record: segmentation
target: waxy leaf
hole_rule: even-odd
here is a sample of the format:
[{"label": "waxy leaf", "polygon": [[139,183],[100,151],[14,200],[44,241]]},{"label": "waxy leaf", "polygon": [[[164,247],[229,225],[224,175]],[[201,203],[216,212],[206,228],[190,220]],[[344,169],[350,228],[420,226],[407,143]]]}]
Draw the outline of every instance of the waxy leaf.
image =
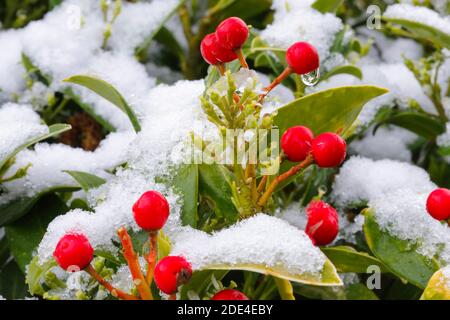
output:
[{"label": "waxy leaf", "polygon": [[142,129],[137,118],[132,108],[128,104],[122,95],[112,85],[105,81],[101,79],[94,76],[86,75],[76,75],[63,80],[66,82],[74,83],[87,88],[91,90],[107,100],[116,106],[126,114],[130,120],[135,131],[138,132]]},{"label": "waxy leaf", "polygon": [[347,65],[343,66],[339,66],[334,68],[327,73],[322,77],[321,76],[320,81],[324,81],[332,77],[333,76],[340,74],[347,74],[352,75],[361,80],[362,80],[363,76],[361,69],[353,65]]},{"label": "waxy leaf", "polygon": [[382,272],[388,272],[387,268],[383,264],[380,260],[364,252],[357,252],[354,248],[347,246],[337,246],[335,247],[325,247],[321,249],[322,251],[330,260],[335,266],[339,272],[348,273],[367,273],[368,267],[375,265],[379,267]]},{"label": "waxy leaf", "polygon": [[445,48],[450,49],[450,35],[439,29],[435,28],[431,25],[426,24],[415,21],[405,19],[393,18],[383,16],[382,19],[388,22],[399,25],[405,28],[411,32],[414,36],[423,40],[428,41],[434,44],[438,48]]},{"label": "waxy leaf", "polygon": [[199,179],[198,166],[195,164],[186,165],[188,164],[179,167],[174,175],[172,185],[175,191],[179,193],[183,200],[183,206],[181,212],[181,218],[183,225],[189,225],[193,227],[196,227],[198,220],[197,212],[198,202],[198,191]]},{"label": "waxy leaf", "polygon": [[63,171],[69,174],[74,180],[78,182],[81,188],[85,191],[87,191],[91,189],[97,188],[103,184],[106,183],[106,180],[102,178],[92,174],[84,172],[78,171]]},{"label": "waxy leaf", "polygon": [[19,268],[14,260],[10,260],[0,271],[0,295],[7,299],[11,300],[16,299],[21,299],[25,298],[27,292],[26,287],[24,274]]},{"label": "waxy leaf", "polygon": [[32,260],[28,267],[26,276],[25,281],[28,286],[28,291],[33,295],[42,295],[46,292],[43,287],[43,280],[46,273],[48,271],[57,265],[56,261],[52,258],[41,265],[39,263],[39,259],[36,255]]},{"label": "waxy leaf", "polygon": [[386,267],[393,273],[420,288],[425,288],[430,278],[438,268],[437,264],[430,259],[417,253],[407,240],[402,240],[391,235],[386,231],[382,230],[376,221],[374,212],[370,209],[364,211],[365,219],[364,228],[364,232],[368,246],[374,255],[385,264]]},{"label": "waxy leaf", "polygon": [[343,0],[317,0],[312,4],[312,8],[313,8],[323,13],[332,13],[336,12],[340,5],[342,4]]},{"label": "waxy leaf", "polygon": [[365,104],[374,98],[384,94],[389,90],[379,87],[362,85],[364,86],[347,86],[330,89],[311,94],[296,100],[280,108],[274,119],[274,123],[280,130],[280,137],[289,128],[293,126],[302,125],[309,127],[315,134],[326,132],[342,132],[345,136],[345,132],[351,127]]}]

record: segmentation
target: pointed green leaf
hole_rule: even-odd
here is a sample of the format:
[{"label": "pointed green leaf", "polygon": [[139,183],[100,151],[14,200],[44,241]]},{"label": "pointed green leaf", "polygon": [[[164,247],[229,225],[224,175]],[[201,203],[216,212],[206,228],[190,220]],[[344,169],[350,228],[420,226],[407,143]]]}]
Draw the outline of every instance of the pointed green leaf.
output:
[{"label": "pointed green leaf", "polygon": [[450,280],[448,276],[448,266],[446,272],[442,269],[438,270],[431,278],[428,283],[420,299],[423,300],[450,300]]},{"label": "pointed green leaf", "polygon": [[87,88],[104,98],[116,106],[126,114],[130,120],[135,131],[138,132],[142,129],[137,118],[132,108],[128,104],[121,94],[109,83],[97,77],[88,75],[76,75],[63,80],[66,82],[74,83]]},{"label": "pointed green leaf", "polygon": [[347,65],[343,66],[339,66],[334,68],[327,73],[326,72],[325,76],[321,77],[320,81],[324,81],[336,75],[341,74],[347,74],[352,75],[361,80],[362,80],[363,76],[361,69],[353,65]]},{"label": "pointed green leaf", "polygon": [[366,273],[369,266],[375,265],[380,267],[381,272],[388,272],[387,268],[384,265],[381,261],[374,257],[364,252],[357,252],[354,248],[347,246],[338,246],[334,247],[325,247],[321,249],[322,251],[330,260],[336,267],[339,272],[348,273]]},{"label": "pointed green leaf", "polygon": [[78,171],[63,171],[69,174],[74,180],[78,182],[81,187],[84,191],[87,191],[91,189],[97,188],[107,182],[106,181],[106,180],[102,178],[92,174],[84,172]]},{"label": "pointed green leaf", "polygon": [[409,30],[414,36],[419,38],[425,41],[429,41],[433,43],[438,48],[445,48],[450,49],[450,35],[439,29],[431,25],[426,24],[415,21],[404,19],[395,18],[391,18],[383,16],[383,20],[395,24],[399,25]]},{"label": "pointed green leaf", "polygon": [[198,187],[199,183],[198,170],[198,166],[195,164],[191,164],[189,165],[184,165],[180,166],[174,175],[172,185],[176,191],[180,194],[183,200],[183,204],[181,212],[181,218],[183,225],[189,225],[193,227],[196,227],[198,220],[197,212],[198,202]]}]

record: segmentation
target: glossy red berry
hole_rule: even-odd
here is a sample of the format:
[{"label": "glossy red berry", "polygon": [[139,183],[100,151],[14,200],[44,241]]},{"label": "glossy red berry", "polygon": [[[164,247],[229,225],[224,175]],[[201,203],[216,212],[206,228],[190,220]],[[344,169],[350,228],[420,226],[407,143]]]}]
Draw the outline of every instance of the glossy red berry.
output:
[{"label": "glossy red berry", "polygon": [[315,245],[326,245],[330,243],[335,239],[337,235],[339,230],[338,219],[338,215],[336,211],[333,207],[326,203],[322,201],[311,201],[306,210],[308,219],[307,225],[305,231],[312,240]]},{"label": "glossy red berry", "polygon": [[443,188],[438,188],[430,193],[427,199],[426,206],[427,211],[431,216],[437,220],[441,221],[446,220],[450,218],[450,190]]},{"label": "glossy red berry", "polygon": [[249,29],[246,23],[241,19],[237,17],[230,17],[220,23],[215,32],[218,41],[221,46],[230,50],[236,50],[242,47],[248,38],[249,36]]},{"label": "glossy red berry", "polygon": [[216,65],[222,63],[227,63],[233,61],[237,58],[237,54],[231,50],[220,46],[215,34],[213,33],[205,36],[201,43],[201,48],[200,46],[202,56],[206,62],[212,65]]},{"label": "glossy red berry", "polygon": [[297,74],[305,74],[309,73],[318,69],[320,65],[318,52],[315,47],[310,44],[306,42],[297,42],[287,49],[286,58],[287,63],[292,70]]},{"label": "glossy red berry", "polygon": [[211,299],[212,300],[249,300],[249,299],[246,295],[241,292],[237,290],[231,289],[225,289],[215,294]]},{"label": "glossy red berry", "polygon": [[166,199],[163,195],[156,191],[148,191],[143,194],[133,206],[132,210],[133,210],[135,220],[138,225],[143,229],[149,231],[155,231],[161,229],[167,221],[169,214],[169,205]]},{"label": "glossy red berry", "polygon": [[314,159],[316,163],[319,167],[327,168],[336,167],[340,165],[344,160],[346,156],[346,143],[344,139],[338,135],[334,133],[323,133],[313,139],[311,147],[312,152]]},{"label": "glossy red berry", "polygon": [[70,233],[63,236],[59,241],[53,254],[53,255],[59,266],[65,270],[71,271],[73,272],[82,270],[89,265],[93,258],[94,251],[87,237],[82,234],[76,233]]},{"label": "glossy red berry", "polygon": [[288,129],[283,135],[281,139],[281,147],[284,153],[287,157],[289,161],[296,162],[302,161],[307,157],[311,150],[311,144],[314,137],[312,132],[309,128],[302,126],[296,126]]},{"label": "glossy red berry", "polygon": [[155,268],[154,272],[154,276],[155,282],[158,288],[163,292],[167,294],[171,294],[176,293],[179,286],[188,282],[192,274],[192,269],[190,264],[184,257],[178,256],[167,256],[159,261]]}]

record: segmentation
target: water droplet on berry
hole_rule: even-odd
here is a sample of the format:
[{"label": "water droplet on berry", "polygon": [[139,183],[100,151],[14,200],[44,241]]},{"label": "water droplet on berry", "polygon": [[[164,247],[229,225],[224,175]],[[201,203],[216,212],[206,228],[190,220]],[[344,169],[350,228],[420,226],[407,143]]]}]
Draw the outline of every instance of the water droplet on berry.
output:
[{"label": "water droplet on berry", "polygon": [[319,81],[320,77],[320,74],[319,69],[318,69],[306,74],[302,74],[301,77],[303,83],[307,86],[312,86],[316,85]]}]

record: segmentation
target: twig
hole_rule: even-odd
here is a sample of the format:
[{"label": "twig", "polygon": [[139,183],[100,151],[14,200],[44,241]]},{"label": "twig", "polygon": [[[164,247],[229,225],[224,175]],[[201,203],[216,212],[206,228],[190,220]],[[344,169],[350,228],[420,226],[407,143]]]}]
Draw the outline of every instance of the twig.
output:
[{"label": "twig", "polygon": [[84,270],[86,272],[93,278],[109,291],[113,296],[123,300],[138,300],[136,296],[131,295],[113,287],[110,283],[105,280],[101,275],[96,272],[92,265],[88,265]]},{"label": "twig", "polygon": [[148,265],[147,270],[146,279],[148,286],[151,286],[151,284],[153,280],[154,270],[156,263],[158,249],[157,244],[158,235],[158,231],[151,231],[153,232],[149,232],[150,244],[150,250],[149,254],[147,258]]}]

